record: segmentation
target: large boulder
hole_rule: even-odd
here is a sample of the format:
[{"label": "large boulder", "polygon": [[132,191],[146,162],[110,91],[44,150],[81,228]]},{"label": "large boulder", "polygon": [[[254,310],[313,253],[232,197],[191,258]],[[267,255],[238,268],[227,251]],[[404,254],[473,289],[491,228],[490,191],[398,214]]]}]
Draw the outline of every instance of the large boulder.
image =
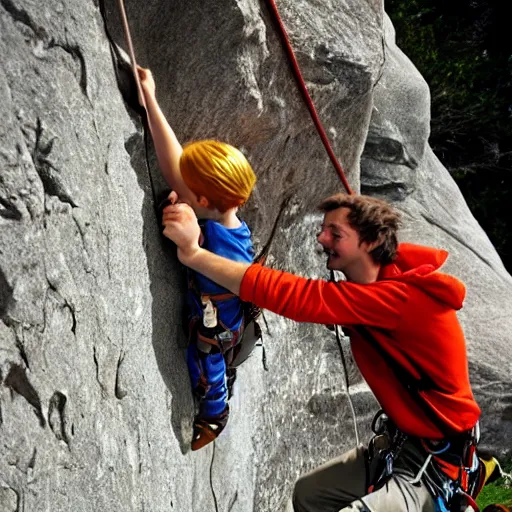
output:
[{"label": "large boulder", "polygon": [[[0,327],[0,510],[109,510],[194,511],[198,510],[265,511],[283,510],[296,476],[354,444],[353,423],[334,334],[321,326],[299,325],[267,313],[264,332],[269,371],[262,369],[260,348],[240,369],[227,430],[214,444],[194,454],[189,451],[194,406],[184,359],[181,307],[185,279],[171,245],[162,240],[154,206],[164,188],[150,146],[147,152],[132,82],[111,43],[126,47],[116,2],[2,0],[0,7],[1,94],[0,161]],[[405,214],[404,238],[450,249],[449,269],[468,283],[468,300],[461,316],[468,338],[473,383],[485,413],[483,424],[487,442],[507,448],[511,425],[511,350],[505,334],[510,323],[510,279],[489,242],[472,217],[450,177],[428,147],[428,87],[393,42],[393,33],[379,0],[311,1],[285,0],[278,3],[313,98],[353,188],[389,197]],[[315,252],[314,234],[321,220],[313,208],[322,197],[343,188],[329,162],[292,77],[274,25],[264,3],[247,0],[161,2],[125,2],[139,62],[155,71],[158,99],[181,140],[216,136],[245,150],[260,180],[242,214],[253,230],[257,249],[264,245],[278,222],[269,264],[311,276],[325,276],[323,257]],[[348,358],[351,391],[362,439],[367,439],[369,418],[378,405]]]}]

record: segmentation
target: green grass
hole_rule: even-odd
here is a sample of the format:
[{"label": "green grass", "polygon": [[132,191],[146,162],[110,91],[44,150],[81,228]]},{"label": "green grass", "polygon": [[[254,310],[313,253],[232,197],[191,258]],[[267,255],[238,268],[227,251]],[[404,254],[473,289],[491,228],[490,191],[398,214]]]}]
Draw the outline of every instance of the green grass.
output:
[{"label": "green grass", "polygon": [[[504,505],[510,508],[512,507],[512,482],[501,479],[485,486],[480,493],[476,501],[482,511],[488,504],[499,504]],[[505,472],[510,474],[512,471],[512,459],[501,465]]]}]

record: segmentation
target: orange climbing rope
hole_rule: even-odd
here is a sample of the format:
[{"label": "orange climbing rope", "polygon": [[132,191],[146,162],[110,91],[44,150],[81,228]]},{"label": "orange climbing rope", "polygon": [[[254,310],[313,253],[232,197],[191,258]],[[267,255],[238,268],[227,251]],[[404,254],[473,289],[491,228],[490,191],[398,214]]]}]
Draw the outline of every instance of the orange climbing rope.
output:
[{"label": "orange climbing rope", "polygon": [[308,90],[301,72],[299,65],[292,47],[285,27],[283,23],[276,4],[274,0],[267,0],[271,11],[276,21],[285,50],[290,61],[295,78],[309,111],[313,121],[331,161],[337,172],[344,187],[349,194],[354,194],[347,180],[341,165],[333,151],[332,146],[328,138]]}]

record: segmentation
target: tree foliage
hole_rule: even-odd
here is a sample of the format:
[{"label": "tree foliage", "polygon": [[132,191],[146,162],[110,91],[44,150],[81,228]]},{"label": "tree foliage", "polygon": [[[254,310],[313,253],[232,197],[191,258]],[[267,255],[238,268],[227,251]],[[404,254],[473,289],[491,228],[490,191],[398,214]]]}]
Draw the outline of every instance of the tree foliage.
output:
[{"label": "tree foliage", "polygon": [[397,43],[413,62],[430,85],[432,100],[432,114],[430,143],[434,151],[456,180],[469,206],[497,249],[508,270],[512,271],[512,231],[509,222],[508,206],[512,203],[512,48],[511,25],[508,16],[507,2],[500,0],[453,0],[449,2],[437,0],[388,0],[385,7],[396,29]]}]

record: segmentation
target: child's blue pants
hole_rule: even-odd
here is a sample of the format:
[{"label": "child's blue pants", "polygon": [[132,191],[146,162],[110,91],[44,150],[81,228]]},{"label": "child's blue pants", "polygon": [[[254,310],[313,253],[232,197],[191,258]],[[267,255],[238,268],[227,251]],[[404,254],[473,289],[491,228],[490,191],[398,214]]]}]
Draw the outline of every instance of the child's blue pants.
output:
[{"label": "child's blue pants", "polygon": [[225,409],[227,405],[228,392],[226,382],[226,364],[222,353],[218,352],[212,353],[206,353],[199,350],[195,343],[190,343],[187,352],[187,363],[193,391],[194,390],[202,390],[204,393],[204,398],[202,398],[200,408],[200,416],[208,418],[220,415]]}]

